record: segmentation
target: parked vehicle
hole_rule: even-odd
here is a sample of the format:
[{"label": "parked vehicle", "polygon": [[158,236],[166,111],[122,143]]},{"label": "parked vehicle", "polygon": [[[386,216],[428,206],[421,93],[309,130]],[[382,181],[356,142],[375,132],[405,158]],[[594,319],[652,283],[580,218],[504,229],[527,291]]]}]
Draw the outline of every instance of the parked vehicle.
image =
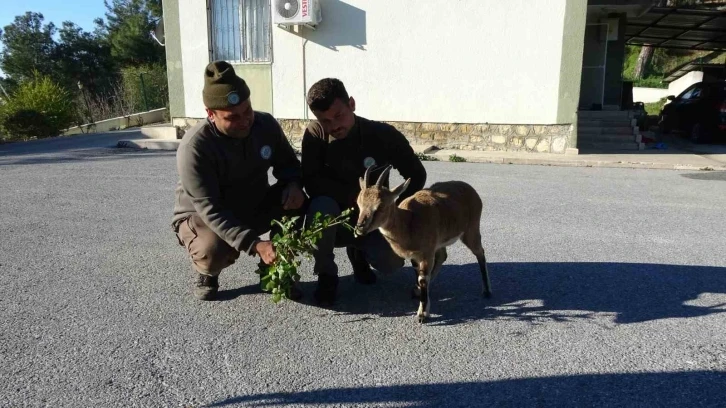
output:
[{"label": "parked vehicle", "polygon": [[713,82],[700,82],[692,85],[677,96],[667,96],[669,102],[662,109],[659,116],[659,129],[664,133],[675,131],[684,132],[694,143],[715,142],[721,142],[726,141],[726,81],[717,81]]}]

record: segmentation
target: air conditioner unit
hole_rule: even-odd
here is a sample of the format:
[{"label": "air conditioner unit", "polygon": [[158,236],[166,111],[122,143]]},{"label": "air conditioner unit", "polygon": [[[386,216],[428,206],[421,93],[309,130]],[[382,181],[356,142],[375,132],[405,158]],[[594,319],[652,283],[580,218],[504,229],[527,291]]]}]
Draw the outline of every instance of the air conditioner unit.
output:
[{"label": "air conditioner unit", "polygon": [[315,26],[321,22],[322,18],[322,11],[319,0],[272,0],[272,19],[274,24],[285,25],[304,25]]}]

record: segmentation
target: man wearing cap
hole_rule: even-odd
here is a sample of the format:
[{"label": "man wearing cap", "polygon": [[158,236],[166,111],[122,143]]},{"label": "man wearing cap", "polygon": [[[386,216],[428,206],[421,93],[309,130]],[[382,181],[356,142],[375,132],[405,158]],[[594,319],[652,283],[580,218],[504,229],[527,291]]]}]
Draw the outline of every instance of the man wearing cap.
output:
[{"label": "man wearing cap", "polygon": [[[391,165],[406,179],[411,179],[410,185],[400,198],[399,202],[423,188],[426,181],[426,171],[404,136],[393,127],[387,124],[366,119],[355,114],[355,100],[349,96],[342,81],[332,78],[326,78],[314,84],[308,92],[307,103],[318,121],[311,121],[304,134],[302,145],[302,166],[305,189],[311,200],[307,213],[308,218],[317,212],[324,214],[336,215],[346,208],[356,208],[356,199],[360,191],[359,179],[363,176],[367,168],[373,166],[371,179],[375,181],[386,166]],[[318,249],[314,255],[318,285],[314,295],[317,301],[324,304],[334,302],[338,283],[338,272],[333,253],[334,247],[346,247],[346,251],[353,268],[355,281],[364,284],[373,284],[377,278],[371,267],[379,272],[388,273],[402,268],[404,261],[395,254],[380,233],[375,232],[356,239],[348,229],[335,227],[325,230],[317,245]],[[351,216],[352,221],[358,219],[356,213]]]},{"label": "man wearing cap", "polygon": [[[253,110],[250,101],[250,91],[244,80],[236,75],[232,66],[225,61],[214,61],[205,68],[203,96],[207,117],[186,132],[177,151],[177,169],[179,174],[172,225],[180,244],[188,251],[196,277],[193,295],[200,300],[215,300],[218,289],[218,277],[221,271],[235,262],[241,251],[251,256],[259,255],[262,264],[270,264],[277,258],[271,241],[260,240],[260,235],[270,230],[271,220],[280,218],[284,215],[302,215],[306,198],[301,189],[301,172],[300,163],[277,121],[270,114]],[[278,182],[271,187],[268,181],[269,168]],[[298,298],[300,294],[296,289],[289,297]]]}]

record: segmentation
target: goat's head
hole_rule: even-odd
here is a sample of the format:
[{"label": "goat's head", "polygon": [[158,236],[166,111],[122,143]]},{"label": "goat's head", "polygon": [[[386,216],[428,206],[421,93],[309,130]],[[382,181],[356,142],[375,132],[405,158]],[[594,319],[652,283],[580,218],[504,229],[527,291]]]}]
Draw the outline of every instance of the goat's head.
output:
[{"label": "goat's head", "polygon": [[370,175],[373,166],[369,166],[366,171],[363,178],[359,178],[361,190],[357,198],[357,202],[360,212],[354,231],[356,236],[361,236],[369,233],[379,228],[386,220],[396,205],[396,201],[400,195],[404,192],[410,183],[410,178],[398,186],[390,190],[384,185],[384,179],[386,181],[392,166],[385,168],[374,185],[370,185],[369,180]]}]

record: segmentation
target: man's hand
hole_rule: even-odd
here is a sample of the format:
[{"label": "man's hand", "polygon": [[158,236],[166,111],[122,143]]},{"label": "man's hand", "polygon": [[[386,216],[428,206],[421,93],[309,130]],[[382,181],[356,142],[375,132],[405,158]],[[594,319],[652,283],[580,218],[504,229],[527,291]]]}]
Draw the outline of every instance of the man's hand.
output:
[{"label": "man's hand", "polygon": [[290,210],[299,209],[303,205],[305,198],[304,194],[302,190],[298,184],[293,182],[287,185],[284,189],[282,195],[282,204],[284,210]]},{"label": "man's hand", "polygon": [[276,257],[276,253],[273,245],[271,241],[260,241],[255,244],[255,251],[260,257],[263,262],[267,265],[271,265],[275,261]]}]

